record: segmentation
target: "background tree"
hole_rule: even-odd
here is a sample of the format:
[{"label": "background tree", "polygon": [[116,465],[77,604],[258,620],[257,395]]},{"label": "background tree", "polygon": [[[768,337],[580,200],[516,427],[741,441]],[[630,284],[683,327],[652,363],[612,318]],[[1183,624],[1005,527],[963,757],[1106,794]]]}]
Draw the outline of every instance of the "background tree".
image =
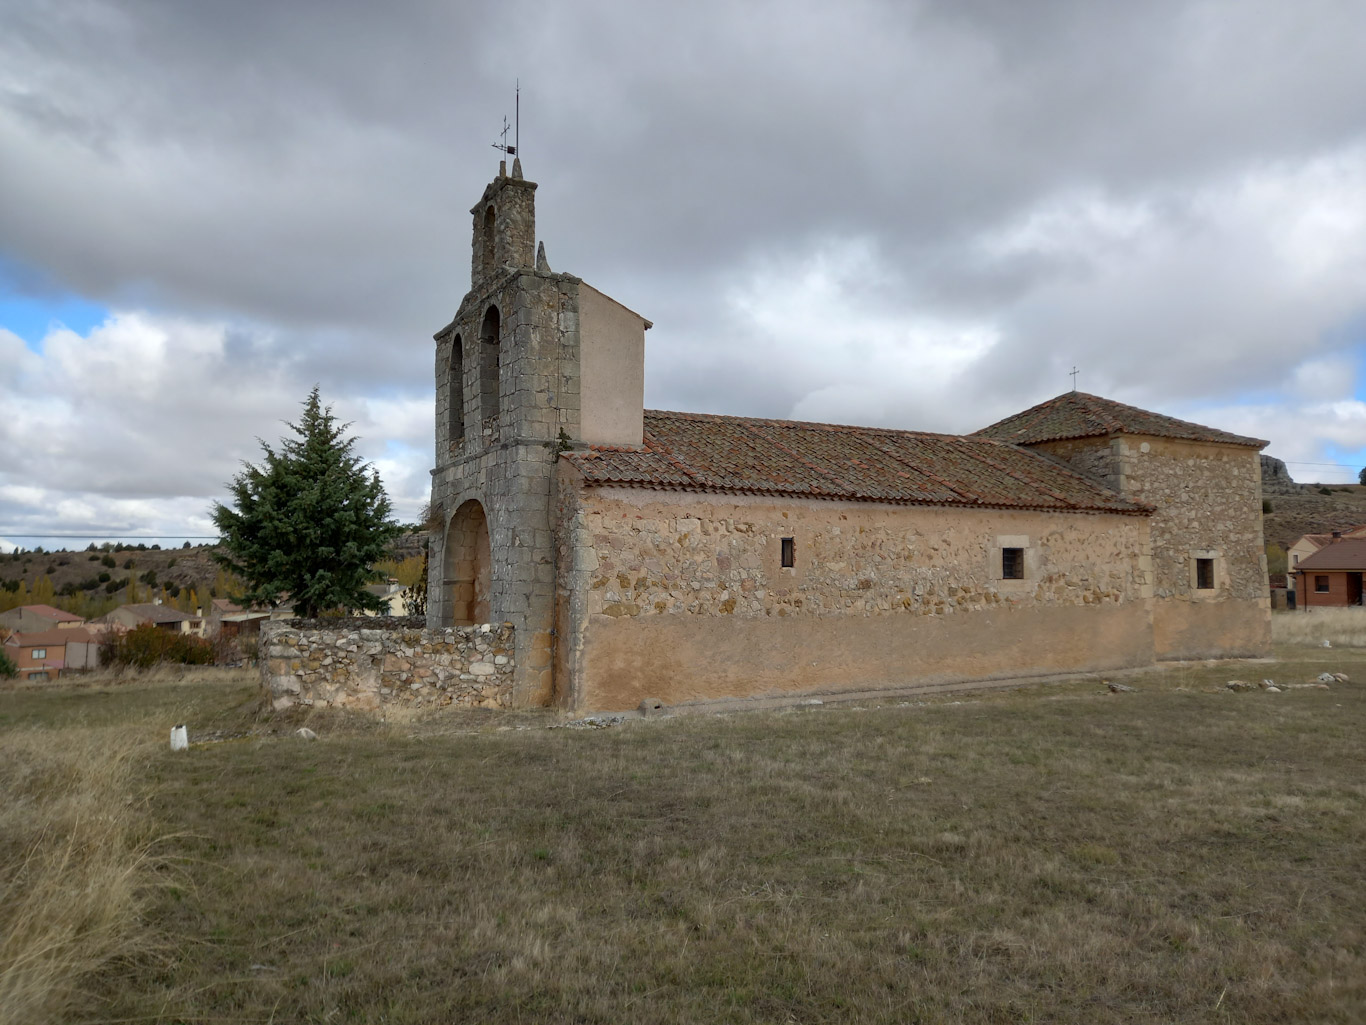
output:
[{"label": "background tree", "polygon": [[1362,485],[1366,485],[1366,467],[1363,467],[1359,474],[1359,483]]},{"label": "background tree", "polygon": [[230,486],[233,508],[216,502],[212,516],[224,539],[217,560],[245,580],[246,592],[232,597],[241,603],[277,605],[290,600],[297,614],[309,618],[334,608],[383,610],[381,599],[364,588],[375,577],[370,567],[383,557],[402,528],[390,520],[390,505],[377,473],[351,452],[355,440],[344,437],[349,424],[337,424],[329,407],[322,407],[317,386],[305,402],[300,422],[287,425],[298,437],[282,439],[278,453],[263,441],[264,459],[260,466],[247,463]]}]

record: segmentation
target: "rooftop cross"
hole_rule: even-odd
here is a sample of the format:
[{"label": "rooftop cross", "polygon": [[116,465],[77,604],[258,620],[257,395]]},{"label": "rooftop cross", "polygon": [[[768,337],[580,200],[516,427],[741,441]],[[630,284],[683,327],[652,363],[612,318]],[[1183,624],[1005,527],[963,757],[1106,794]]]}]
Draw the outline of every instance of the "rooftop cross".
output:
[{"label": "rooftop cross", "polygon": [[1072,391],[1076,393],[1076,379],[1078,372],[1077,368],[1074,366],[1070,372],[1070,376],[1072,377]]}]

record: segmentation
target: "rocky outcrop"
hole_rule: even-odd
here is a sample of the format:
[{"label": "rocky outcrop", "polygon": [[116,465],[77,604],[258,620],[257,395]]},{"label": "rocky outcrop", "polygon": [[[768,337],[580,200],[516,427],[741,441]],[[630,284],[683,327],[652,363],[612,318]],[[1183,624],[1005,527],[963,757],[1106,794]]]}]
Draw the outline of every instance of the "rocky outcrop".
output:
[{"label": "rocky outcrop", "polygon": [[1308,486],[1295,483],[1290,475],[1284,462],[1277,458],[1262,454],[1260,458],[1262,479],[1262,491],[1264,495],[1299,495],[1308,492]]}]

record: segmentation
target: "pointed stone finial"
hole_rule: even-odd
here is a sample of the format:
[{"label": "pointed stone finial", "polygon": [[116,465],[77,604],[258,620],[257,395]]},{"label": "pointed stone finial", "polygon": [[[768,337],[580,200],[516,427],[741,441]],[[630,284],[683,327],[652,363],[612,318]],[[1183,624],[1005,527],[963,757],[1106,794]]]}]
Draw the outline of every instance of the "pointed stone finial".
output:
[{"label": "pointed stone finial", "polygon": [[517,179],[523,179],[523,174],[520,161],[520,157],[514,157],[512,172],[512,178]]},{"label": "pointed stone finial", "polygon": [[544,243],[543,241],[538,243],[536,259],[536,271],[543,272],[549,273],[550,269],[546,257]]}]

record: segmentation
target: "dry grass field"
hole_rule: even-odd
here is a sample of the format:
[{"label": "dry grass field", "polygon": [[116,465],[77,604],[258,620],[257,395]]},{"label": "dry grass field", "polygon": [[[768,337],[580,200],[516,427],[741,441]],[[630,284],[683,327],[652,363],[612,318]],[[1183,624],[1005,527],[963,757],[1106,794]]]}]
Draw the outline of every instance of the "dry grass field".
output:
[{"label": "dry grass field", "polygon": [[[54,1003],[17,1015],[0,999],[0,1022],[1077,1022],[1358,1022],[1366,1018],[1366,652],[1285,646],[1275,662],[1183,667],[1123,678],[1136,692],[1111,694],[1095,679],[929,701],[641,721],[601,730],[549,729],[553,715],[467,714],[384,724],[316,713],[316,742],[290,736],[294,722],[257,722],[250,678],[161,679],[59,691],[0,691],[0,739],[7,795],[0,936],[23,918],[29,891],[12,866],[48,861],[93,814],[61,809],[73,785],[103,808],[129,810],[111,849],[138,884],[109,915],[118,927],[86,926],[55,892],[33,891],[92,948],[55,964]],[[1306,682],[1324,670],[1347,672],[1354,682],[1323,689],[1228,692],[1228,678]],[[74,767],[47,786],[25,764],[61,753]],[[91,761],[79,737],[122,738],[112,762]],[[166,749],[168,727],[183,719],[200,740],[185,754]],[[29,952],[4,947],[4,986]],[[76,764],[120,764],[121,773],[77,773]],[[29,775],[18,810],[9,787]]]},{"label": "dry grass field", "polygon": [[1272,620],[1274,641],[1279,644],[1321,646],[1324,641],[1335,647],[1366,647],[1366,607],[1326,608],[1277,613]]}]

